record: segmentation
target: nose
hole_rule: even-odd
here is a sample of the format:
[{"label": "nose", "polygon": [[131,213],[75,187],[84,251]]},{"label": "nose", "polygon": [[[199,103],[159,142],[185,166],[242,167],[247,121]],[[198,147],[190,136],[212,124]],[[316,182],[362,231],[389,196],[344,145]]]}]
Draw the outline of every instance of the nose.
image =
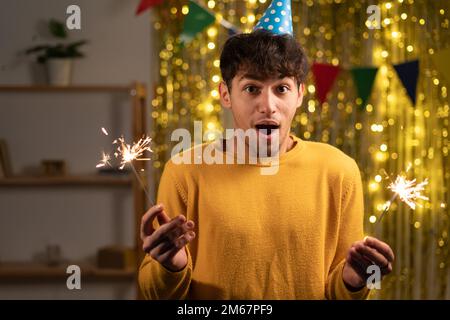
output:
[{"label": "nose", "polygon": [[260,99],[258,105],[258,112],[263,113],[267,115],[271,115],[271,114],[275,113],[276,108],[275,105],[275,100],[276,98],[273,93],[269,90],[263,90],[260,95]]}]

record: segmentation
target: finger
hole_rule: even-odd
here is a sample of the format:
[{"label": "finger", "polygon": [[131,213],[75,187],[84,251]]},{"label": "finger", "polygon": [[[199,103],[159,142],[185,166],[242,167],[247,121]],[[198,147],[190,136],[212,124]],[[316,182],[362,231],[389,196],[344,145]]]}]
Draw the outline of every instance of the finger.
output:
[{"label": "finger", "polygon": [[367,269],[364,264],[364,263],[360,261],[358,257],[354,256],[355,254],[354,252],[350,252],[347,259],[346,263],[348,263],[361,278],[365,280],[367,278],[366,269]]},{"label": "finger", "polygon": [[194,227],[194,222],[190,220],[186,222],[177,227],[166,233],[165,237],[165,241],[166,240],[170,242],[173,241],[181,236],[185,233],[193,229]]},{"label": "finger", "polygon": [[388,265],[380,268],[381,273],[383,276],[386,275],[390,274],[392,271],[393,270],[392,263],[389,262]]},{"label": "finger", "polygon": [[150,235],[151,240],[150,241],[150,250],[152,249],[160,243],[164,241],[169,241],[173,240],[169,238],[171,233],[174,229],[182,226],[186,219],[183,215],[180,215],[173,219],[169,222],[165,224],[158,228],[155,232]]},{"label": "finger", "polygon": [[366,257],[375,264],[382,268],[387,266],[389,262],[386,257],[381,254],[377,250],[365,245],[359,245],[355,247],[357,248],[356,249],[361,255]]},{"label": "finger", "polygon": [[[143,241],[143,251],[148,252],[159,246],[161,243],[165,243],[171,246],[175,245],[174,241],[185,233],[191,231],[195,225],[193,221],[189,220],[181,225],[182,226],[177,226],[169,230],[165,234],[158,238],[157,235],[159,229],[155,232],[153,236],[146,237]],[[169,249],[166,248],[163,252]]]},{"label": "finger", "polygon": [[143,239],[147,236],[151,235],[155,230],[153,226],[153,221],[158,214],[159,214],[162,209],[162,205],[157,205],[152,207],[142,216],[141,221],[141,228],[140,233],[141,239]]},{"label": "finger", "polygon": [[165,212],[163,209],[158,216],[157,215],[159,225],[162,226],[162,225],[167,223],[170,222],[171,219],[170,218]]},{"label": "finger", "polygon": [[151,238],[150,240],[150,236],[148,236],[143,239],[142,238],[143,245],[142,243],[142,248],[145,253],[149,253],[150,244]]},{"label": "finger", "polygon": [[174,241],[161,241],[160,243],[156,244],[155,244],[153,239],[149,236],[144,241],[143,247],[144,251],[154,258],[154,259],[159,260],[159,256],[166,252],[174,247],[175,247],[175,245]]},{"label": "finger", "polygon": [[367,273],[367,269],[372,263],[364,257],[357,251],[355,247],[351,247],[349,254],[350,258],[348,262],[350,263],[352,267],[354,267],[355,271],[357,271],[359,275],[365,279],[366,279],[368,275]]},{"label": "finger", "polygon": [[148,254],[154,259],[158,261],[160,260],[160,256],[169,249],[170,249],[175,245],[171,242],[161,242],[161,243],[154,247],[150,250],[148,250]]},{"label": "finger", "polygon": [[[160,242],[162,243],[156,244],[155,245],[154,241],[151,236],[146,236],[148,237],[144,238],[142,248],[144,252],[150,254],[150,250],[151,251],[158,246],[163,244],[166,243],[166,242]],[[171,242],[167,242],[168,243],[170,243]]]},{"label": "finger", "polygon": [[359,242],[355,242],[352,246],[352,250],[353,248],[355,252],[359,254],[355,254],[356,257],[366,264],[372,264],[372,261],[367,257],[359,253],[358,247],[364,246],[363,241],[357,241]]},{"label": "finger", "polygon": [[[195,233],[193,231],[189,231],[184,234],[174,241],[168,241],[162,242],[149,251],[149,254],[155,259],[159,261],[164,261],[170,257],[181,249],[195,237]],[[173,250],[177,248],[179,250]],[[172,253],[168,253],[169,250]]]},{"label": "finger", "polygon": [[365,281],[367,279],[367,275],[364,270],[364,269],[357,261],[353,260],[349,260],[347,263],[350,265],[353,270],[357,273],[359,277]]},{"label": "finger", "polygon": [[365,269],[370,265],[373,263],[368,259],[362,255],[357,251],[355,247],[350,250],[350,258],[355,261],[359,264]]},{"label": "finger", "polygon": [[173,246],[164,253],[160,257],[163,262],[169,260],[188,244],[190,242],[195,238],[195,232],[191,231],[188,232],[184,234],[174,242],[173,241]]},{"label": "finger", "polygon": [[395,258],[394,254],[392,250],[389,245],[373,237],[367,237],[364,239],[364,243],[380,252],[384,257],[386,257],[389,262],[393,262]]}]

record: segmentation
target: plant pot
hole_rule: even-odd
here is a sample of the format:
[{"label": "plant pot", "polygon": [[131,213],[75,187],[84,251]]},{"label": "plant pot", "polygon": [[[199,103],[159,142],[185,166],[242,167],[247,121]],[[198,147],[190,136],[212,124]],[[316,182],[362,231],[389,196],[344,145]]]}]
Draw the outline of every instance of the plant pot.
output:
[{"label": "plant pot", "polygon": [[73,59],[67,58],[54,58],[52,59],[48,59],[46,62],[48,81],[50,85],[59,86],[67,86],[71,84],[72,71]]}]

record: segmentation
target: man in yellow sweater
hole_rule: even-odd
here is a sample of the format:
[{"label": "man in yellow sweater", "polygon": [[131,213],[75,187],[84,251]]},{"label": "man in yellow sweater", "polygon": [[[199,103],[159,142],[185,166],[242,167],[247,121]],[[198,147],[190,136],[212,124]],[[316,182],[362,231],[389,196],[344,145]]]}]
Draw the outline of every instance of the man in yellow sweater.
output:
[{"label": "man in yellow sweater", "polygon": [[[258,143],[277,146],[276,174],[261,175],[261,168],[274,165],[257,155],[257,163],[231,164],[181,163],[173,158],[166,164],[160,183],[158,194],[158,205],[151,208],[142,218],[141,237],[146,255],[140,268],[139,283],[145,298],[150,299],[365,299],[370,291],[366,286],[367,268],[373,264],[378,265],[383,275],[391,273],[394,254],[388,245],[374,238],[363,238],[363,198],[360,174],[356,162],[339,150],[327,144],[303,141],[289,132],[297,108],[302,104],[307,66],[305,54],[300,46],[291,35],[256,30],[252,33],[233,36],[224,45],[220,63],[223,80],[219,87],[221,104],[232,111],[235,129],[254,130],[257,134]],[[220,157],[235,156],[236,149],[229,150],[228,146],[237,140],[232,138],[214,148],[214,154]],[[186,151],[190,159],[199,150],[201,155],[209,145],[203,144]],[[250,153],[254,148],[247,140],[246,150]],[[158,228],[153,223],[155,218],[160,223]]]}]

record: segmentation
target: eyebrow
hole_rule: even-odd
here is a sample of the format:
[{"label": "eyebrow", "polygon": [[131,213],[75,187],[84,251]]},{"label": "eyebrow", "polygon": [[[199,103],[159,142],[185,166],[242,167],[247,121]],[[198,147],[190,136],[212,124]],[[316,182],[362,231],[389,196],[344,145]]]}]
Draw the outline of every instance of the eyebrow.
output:
[{"label": "eyebrow", "polygon": [[[249,74],[245,74],[241,76],[238,80],[238,82],[241,82],[243,80],[252,80],[261,81],[261,82],[265,80],[263,79],[262,79],[257,76]],[[278,78],[277,80],[281,80],[287,77],[280,77],[282,78]]]},{"label": "eyebrow", "polygon": [[240,82],[241,81],[245,79],[260,81],[261,81],[263,80],[254,75],[249,74],[245,74],[241,76],[238,81]]}]

